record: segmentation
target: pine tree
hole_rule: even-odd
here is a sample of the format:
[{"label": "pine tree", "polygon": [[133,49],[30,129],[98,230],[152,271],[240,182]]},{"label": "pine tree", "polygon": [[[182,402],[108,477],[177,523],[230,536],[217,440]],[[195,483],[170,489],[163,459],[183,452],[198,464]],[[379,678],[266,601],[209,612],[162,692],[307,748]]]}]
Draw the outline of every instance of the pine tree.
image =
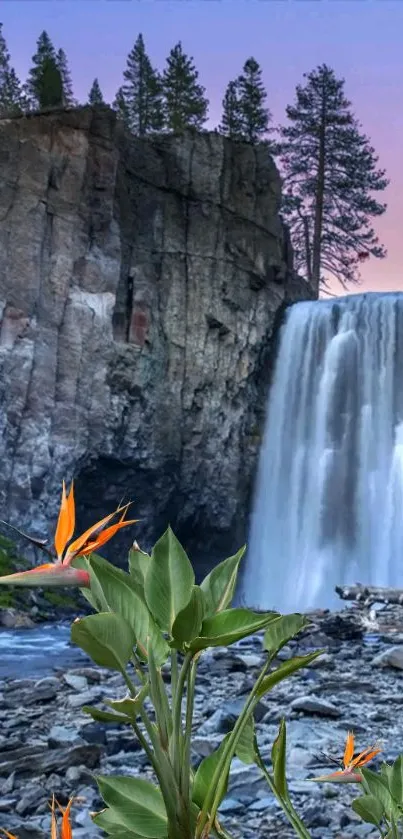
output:
[{"label": "pine tree", "polygon": [[140,137],[162,129],[162,96],[161,85],[158,73],[154,70],[146,53],[143,37],[140,33],[127,59],[127,65],[124,75],[125,82],[122,88],[124,103],[125,120],[132,132]]},{"label": "pine tree", "polygon": [[51,57],[47,57],[43,61],[36,83],[38,105],[40,109],[61,106],[64,104],[64,96],[62,79],[60,70],[55,59]]},{"label": "pine tree", "polygon": [[56,63],[61,75],[63,91],[63,104],[67,106],[71,106],[75,104],[71,75],[66,54],[63,49],[59,49],[56,55]]},{"label": "pine tree", "polygon": [[100,105],[105,105],[105,103],[99,83],[98,78],[95,78],[91,87],[88,97],[88,103],[93,106]]},{"label": "pine tree", "polygon": [[220,133],[234,140],[239,140],[243,139],[242,120],[242,115],[240,106],[239,85],[238,79],[230,82],[227,86],[222,104],[223,109],[222,120],[219,127]]},{"label": "pine tree", "polygon": [[2,25],[0,22],[0,116],[7,115],[11,115],[21,113],[24,107],[24,98],[22,92],[22,87],[14,69],[10,64],[10,56],[2,30]]},{"label": "pine tree", "polygon": [[198,82],[198,73],[195,68],[193,58],[183,53],[180,41],[171,51],[167,59],[167,65],[162,78],[164,98],[164,127],[173,132],[181,132],[187,128],[201,129],[206,121],[208,112],[208,101],[205,97],[205,89]]},{"label": "pine tree", "polygon": [[269,132],[269,123],[271,119],[271,113],[265,105],[267,94],[262,79],[262,71],[257,61],[251,56],[244,64],[243,71],[237,80],[237,85],[239,93],[239,106],[242,124],[242,131],[245,141],[252,143],[256,143],[264,139],[265,135]]},{"label": "pine tree", "polygon": [[112,108],[117,112],[118,117],[128,129],[129,127],[129,110],[122,87],[120,87],[117,92],[114,100],[112,104]]},{"label": "pine tree", "polygon": [[380,245],[371,224],[371,219],[382,214],[387,207],[375,200],[373,193],[384,190],[388,184],[385,171],[377,168],[378,158],[367,137],[360,132],[360,126],[351,111],[351,104],[344,95],[344,79],[337,79],[333,70],[324,64],[304,76],[307,80],[305,87],[297,86],[295,104],[287,107],[286,112],[290,124],[281,128],[281,150],[285,192],[284,211],[290,222],[297,268],[303,272],[316,291],[334,278],[344,286],[359,279],[359,264],[371,256],[382,258],[387,254],[384,247]]},{"label": "pine tree", "polygon": [[56,52],[52,42],[46,31],[43,31],[37,41],[37,49],[32,58],[32,66],[30,70],[26,84],[26,90],[30,103],[33,108],[40,107],[40,98],[39,93],[40,87],[43,96],[43,71],[45,66],[46,73],[45,76],[49,74],[49,68],[53,68],[49,61],[51,59],[57,68]]}]

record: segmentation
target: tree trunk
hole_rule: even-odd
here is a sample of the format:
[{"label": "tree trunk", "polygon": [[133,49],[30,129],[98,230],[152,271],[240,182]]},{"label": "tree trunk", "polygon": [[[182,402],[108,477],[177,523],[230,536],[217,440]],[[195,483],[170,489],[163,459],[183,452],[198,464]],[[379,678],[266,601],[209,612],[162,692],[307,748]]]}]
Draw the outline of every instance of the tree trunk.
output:
[{"label": "tree trunk", "polygon": [[352,600],[365,603],[363,605],[369,605],[376,602],[382,603],[403,604],[403,589],[386,588],[358,584],[354,586],[336,586],[335,590],[342,600]]},{"label": "tree trunk", "polygon": [[319,144],[318,167],[316,192],[315,201],[315,213],[313,238],[312,269],[312,284],[315,291],[319,291],[321,268],[321,244],[323,221],[324,193],[325,183],[325,148],[326,126],[326,91],[323,89],[323,97],[321,123],[319,130]]},{"label": "tree trunk", "polygon": [[304,236],[306,260],[307,278],[310,283],[312,283],[312,263],[310,242],[309,235],[309,226],[308,219],[306,215],[304,215],[303,218]]}]

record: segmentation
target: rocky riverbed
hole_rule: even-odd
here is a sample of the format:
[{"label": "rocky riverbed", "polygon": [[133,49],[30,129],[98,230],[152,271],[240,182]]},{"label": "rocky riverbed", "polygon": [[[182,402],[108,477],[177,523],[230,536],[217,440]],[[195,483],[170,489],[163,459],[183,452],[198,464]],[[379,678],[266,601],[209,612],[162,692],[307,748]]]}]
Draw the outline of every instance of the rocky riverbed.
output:
[{"label": "rocky riverbed", "polygon": [[[256,717],[258,738],[264,758],[270,761],[270,750],[282,715],[287,719],[288,742],[287,755],[289,784],[294,803],[305,821],[313,839],[360,839],[379,835],[358,820],[348,804],[358,791],[354,786],[336,786],[307,783],[308,777],[332,770],[321,752],[342,754],[347,729],[355,730],[358,746],[364,747],[382,738],[385,758],[391,761],[403,748],[403,608],[397,606],[368,617],[348,609],[338,615],[314,615],[312,628],[280,653],[282,658],[322,647],[326,652],[310,667],[277,686],[259,705]],[[85,703],[101,707],[103,698],[120,698],[127,692],[120,676],[86,663],[66,668],[62,649],[57,660],[49,661],[49,673],[41,678],[28,677],[22,659],[19,678],[7,677],[0,682],[0,823],[23,839],[50,839],[48,799],[53,791],[63,804],[72,795],[79,797],[73,811],[74,839],[94,839],[101,835],[90,819],[90,813],[102,807],[92,773],[126,773],[151,777],[149,764],[127,729],[94,722],[80,710]],[[256,636],[226,650],[220,648],[205,654],[200,663],[196,701],[193,757],[196,764],[217,746],[226,732],[230,730],[263,661],[261,636]],[[228,795],[221,808],[222,822],[238,839],[263,839],[267,837],[290,839],[294,836],[278,809],[258,770],[234,759]]]}]

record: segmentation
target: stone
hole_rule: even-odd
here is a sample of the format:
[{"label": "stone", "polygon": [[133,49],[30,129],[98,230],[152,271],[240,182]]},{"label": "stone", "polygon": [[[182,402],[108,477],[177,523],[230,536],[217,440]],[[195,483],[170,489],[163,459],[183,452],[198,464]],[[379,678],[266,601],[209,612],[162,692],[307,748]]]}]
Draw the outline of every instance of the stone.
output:
[{"label": "stone", "polygon": [[326,701],[310,695],[298,697],[291,702],[291,708],[295,711],[300,711],[304,713],[336,718],[341,716],[341,712],[339,708],[334,705],[330,702]]},{"label": "stone", "polygon": [[388,649],[383,651],[372,659],[372,665],[376,667],[391,667],[399,670],[403,670],[403,647],[397,646],[393,646]]},{"label": "stone", "polygon": [[280,216],[281,180],[265,145],[234,143],[215,132],[137,138],[124,131],[112,109],[83,107],[0,121],[0,395],[3,423],[0,437],[2,517],[42,539],[55,529],[62,479],[75,477],[80,528],[104,516],[123,497],[136,499],[135,516],[142,521],[135,529],[118,534],[105,553],[120,560],[135,537],[147,547],[159,537],[169,521],[198,564],[211,555],[213,562],[240,547],[247,533],[251,492],[263,430],[275,331],[287,304],[314,296],[307,282],[295,274],[289,236]]},{"label": "stone", "polygon": [[86,677],[82,675],[78,675],[73,673],[67,673],[62,677],[67,685],[77,691],[83,691],[88,688],[88,681]]},{"label": "stone", "polygon": [[80,738],[77,732],[74,728],[61,725],[54,725],[50,730],[48,737],[48,742],[49,748],[57,748],[62,746],[70,745],[75,742],[80,741]]},{"label": "stone", "polygon": [[0,625],[4,628],[32,628],[36,625],[28,614],[20,612],[12,608],[7,609],[0,609]]}]

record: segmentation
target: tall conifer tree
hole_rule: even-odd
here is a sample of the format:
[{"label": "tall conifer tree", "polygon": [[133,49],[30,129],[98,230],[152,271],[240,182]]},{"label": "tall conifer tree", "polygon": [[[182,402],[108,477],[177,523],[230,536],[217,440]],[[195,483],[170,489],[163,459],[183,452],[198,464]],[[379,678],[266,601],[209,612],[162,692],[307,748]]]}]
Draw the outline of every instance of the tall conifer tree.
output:
[{"label": "tall conifer tree", "polygon": [[56,63],[61,75],[63,91],[63,101],[65,105],[70,106],[76,104],[74,98],[73,91],[73,87],[71,75],[66,54],[64,50],[61,48],[57,51],[56,58]]},{"label": "tall conifer tree", "polygon": [[45,78],[51,74],[55,78],[54,71],[49,75],[49,69],[53,70],[55,64],[57,68],[56,52],[53,44],[47,32],[44,30],[40,35],[37,41],[37,48],[35,53],[32,57],[32,65],[27,78],[26,87],[26,91],[32,108],[40,107],[40,91],[43,100],[43,73],[45,68]]},{"label": "tall conifer tree", "polygon": [[122,117],[132,132],[140,137],[162,129],[162,97],[161,84],[157,71],[153,68],[146,52],[143,38],[140,33],[127,59],[127,65],[124,74],[124,83],[121,90],[122,95],[120,98]]},{"label": "tall conifer tree", "polygon": [[162,79],[164,99],[164,127],[170,131],[181,132],[187,128],[201,129],[206,121],[208,112],[208,101],[205,96],[205,89],[198,83],[198,72],[195,67],[193,58],[188,56],[183,51],[180,41],[170,52]]},{"label": "tall conifer tree", "polygon": [[387,206],[376,201],[374,194],[384,190],[388,183],[384,170],[378,168],[378,158],[369,140],[360,130],[360,126],[351,110],[351,104],[344,95],[344,79],[337,79],[333,70],[324,63],[305,76],[306,86],[297,85],[295,103],[286,108],[289,123],[281,128],[281,160],[284,176],[284,212],[290,223],[298,270],[304,273],[316,291],[335,279],[344,287],[359,279],[359,265],[371,256],[383,258],[386,254],[371,225],[372,218],[380,216]]},{"label": "tall conifer tree", "polygon": [[7,116],[19,114],[24,110],[25,102],[22,91],[22,87],[14,69],[11,65],[11,61],[7,46],[2,29],[2,25],[0,22],[0,116]]},{"label": "tall conifer tree", "polygon": [[99,78],[95,78],[89,92],[88,99],[88,103],[93,106],[98,105],[104,105],[105,103],[103,96],[98,79]]},{"label": "tall conifer tree", "polygon": [[239,80],[229,82],[227,86],[222,104],[223,110],[222,119],[219,128],[220,133],[234,140],[239,140],[244,139],[242,121],[242,114],[240,104]]}]

